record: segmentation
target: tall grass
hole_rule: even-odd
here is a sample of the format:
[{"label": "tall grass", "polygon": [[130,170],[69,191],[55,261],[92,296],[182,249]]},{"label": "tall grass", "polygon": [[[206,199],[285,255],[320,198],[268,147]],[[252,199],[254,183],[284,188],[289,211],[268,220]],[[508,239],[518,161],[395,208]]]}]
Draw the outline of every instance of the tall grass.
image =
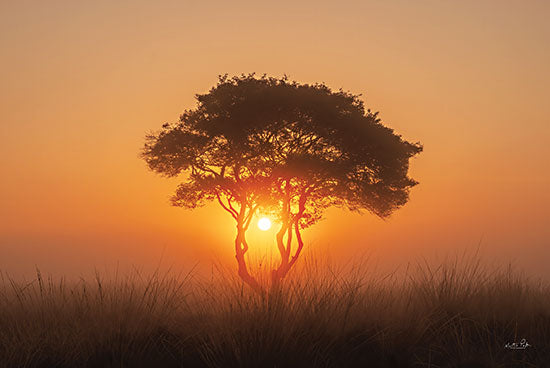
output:
[{"label": "tall grass", "polygon": [[[370,272],[368,263],[338,269],[316,259],[305,260],[288,276],[281,288],[264,297],[253,293],[235,277],[233,270],[218,268],[207,278],[192,271],[186,274],[160,273],[145,276],[140,273],[104,279],[98,274],[92,279],[69,284],[63,280],[44,279],[40,273],[29,283],[16,282],[5,274],[0,274],[0,365],[7,367],[510,367],[550,367],[550,290],[547,284],[526,277],[510,268],[490,269],[474,257],[463,257],[434,267],[424,262],[388,275]],[[504,349],[506,342],[517,342],[525,337],[531,346],[524,350]]]}]

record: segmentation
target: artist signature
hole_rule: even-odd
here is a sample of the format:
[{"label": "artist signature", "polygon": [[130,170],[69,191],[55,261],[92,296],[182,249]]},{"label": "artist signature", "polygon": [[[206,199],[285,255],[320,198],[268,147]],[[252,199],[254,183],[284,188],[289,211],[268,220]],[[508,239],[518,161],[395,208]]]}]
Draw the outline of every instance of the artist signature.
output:
[{"label": "artist signature", "polygon": [[525,340],[527,339],[523,339],[518,343],[506,343],[505,348],[515,350],[523,350],[530,346],[532,346]]}]

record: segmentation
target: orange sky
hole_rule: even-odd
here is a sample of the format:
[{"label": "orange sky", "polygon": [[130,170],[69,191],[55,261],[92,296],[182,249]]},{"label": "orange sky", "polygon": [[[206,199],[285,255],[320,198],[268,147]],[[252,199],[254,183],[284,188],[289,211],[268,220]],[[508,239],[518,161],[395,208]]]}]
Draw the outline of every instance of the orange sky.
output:
[{"label": "orange sky", "polygon": [[[232,261],[233,220],[215,205],[192,212],[168,206],[168,199],[178,181],[161,178],[148,171],[138,155],[146,131],[159,128],[163,122],[176,120],[183,110],[194,106],[193,94],[205,92],[216,83],[217,75],[254,72],[281,76],[285,73],[301,82],[326,82],[329,86],[363,94],[367,106],[380,111],[382,120],[410,141],[422,141],[425,151],[412,161],[411,175],[421,183],[412,190],[410,202],[387,221],[331,210],[324,221],[304,233],[307,245],[342,260],[366,251],[375,253],[383,262],[397,263],[476,247],[480,240],[483,254],[497,261],[513,260],[530,272],[550,276],[545,269],[550,261],[550,143],[550,42],[549,1],[341,1],[337,2],[175,1],[106,1],[83,2],[55,1],[5,1],[0,4],[1,81],[0,88],[0,168],[0,269],[15,275],[31,274],[36,264],[47,273],[77,275],[98,268],[135,265],[146,268],[156,264],[164,250],[165,262],[178,266],[209,262],[213,256]],[[269,246],[268,234],[253,230],[251,237],[261,248]]]}]

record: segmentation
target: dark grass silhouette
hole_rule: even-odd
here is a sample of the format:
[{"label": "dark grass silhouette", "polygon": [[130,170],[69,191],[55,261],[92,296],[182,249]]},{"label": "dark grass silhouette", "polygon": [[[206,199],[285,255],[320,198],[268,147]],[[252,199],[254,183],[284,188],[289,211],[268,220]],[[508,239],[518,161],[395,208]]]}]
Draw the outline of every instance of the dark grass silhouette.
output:
[{"label": "dark grass silhouette", "polygon": [[[475,257],[456,259],[434,269],[426,263],[386,276],[363,271],[371,268],[363,265],[338,270],[310,259],[293,271],[277,293],[263,298],[246,286],[230,271],[219,270],[206,280],[193,273],[179,275],[155,273],[146,278],[138,272],[123,278],[84,280],[74,284],[42,278],[39,272],[31,283],[19,283],[2,274],[0,292],[0,363],[1,367],[545,367],[550,366],[550,292],[547,284],[527,278],[511,268],[493,269],[486,267]],[[526,338],[532,346],[524,350],[505,350],[504,344]]]}]

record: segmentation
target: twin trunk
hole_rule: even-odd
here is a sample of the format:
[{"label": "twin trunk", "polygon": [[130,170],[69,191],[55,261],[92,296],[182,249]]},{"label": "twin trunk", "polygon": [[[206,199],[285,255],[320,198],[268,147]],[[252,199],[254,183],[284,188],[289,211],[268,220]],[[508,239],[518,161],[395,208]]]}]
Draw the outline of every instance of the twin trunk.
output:
[{"label": "twin trunk", "polygon": [[[271,272],[271,290],[277,289],[282,279],[284,278],[295,263],[299,256],[303,247],[303,243],[299,227],[298,220],[284,224],[276,235],[277,244],[281,258],[281,262],[279,266]],[[245,236],[246,228],[241,224],[237,224],[237,234],[235,240],[235,255],[238,265],[238,276],[255,291],[260,294],[264,294],[265,290],[249,272],[246,262],[245,257],[248,247]],[[298,247],[294,255],[290,257],[291,251],[292,237],[293,229],[298,243]],[[285,232],[286,234],[286,247],[284,240]]]}]

